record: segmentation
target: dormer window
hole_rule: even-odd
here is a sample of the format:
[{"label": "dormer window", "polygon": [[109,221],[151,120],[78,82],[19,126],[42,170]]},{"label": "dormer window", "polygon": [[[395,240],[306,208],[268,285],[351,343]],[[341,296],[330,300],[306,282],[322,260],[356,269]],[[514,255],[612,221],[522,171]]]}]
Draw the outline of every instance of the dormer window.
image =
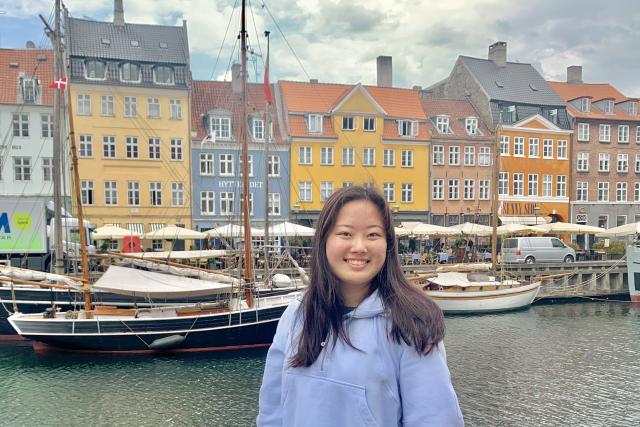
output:
[{"label": "dormer window", "polygon": [[309,133],[322,133],[323,129],[323,118],[321,115],[317,114],[309,114],[308,118],[308,122],[307,124]]},{"label": "dormer window", "polygon": [[342,123],[342,129],[345,130],[355,130],[355,118],[352,116],[343,116]]},{"label": "dormer window", "polygon": [[447,116],[442,116],[442,115],[436,117],[436,126],[439,133],[453,133],[449,125],[449,117]]},{"label": "dormer window", "polygon": [[136,82],[134,83],[140,82],[140,67],[138,64],[130,63],[123,63],[120,67],[120,80],[124,82]]},{"label": "dormer window", "polygon": [[510,105],[502,108],[502,119],[504,123],[513,123],[517,121],[517,113],[516,106],[514,105]]},{"label": "dormer window", "polygon": [[21,76],[19,79],[19,94],[21,98],[20,102],[27,104],[40,104],[40,84],[39,80],[35,79],[28,79]]},{"label": "dormer window", "polygon": [[633,115],[633,116],[637,115],[638,111],[637,110],[637,102],[635,101],[633,101],[629,103],[628,115]]},{"label": "dormer window", "polygon": [[469,117],[465,118],[465,126],[466,132],[470,135],[479,135],[480,133],[478,129],[478,119],[474,117]]},{"label": "dormer window", "polygon": [[106,80],[106,75],[107,67],[105,62],[98,60],[88,60],[84,62],[85,70],[85,77],[90,80]]},{"label": "dormer window", "polygon": [[252,132],[254,141],[264,141],[265,137],[264,132],[265,127],[264,126],[264,122],[262,119],[254,118],[252,121]]},{"label": "dormer window", "polygon": [[582,98],[580,102],[580,111],[586,113],[590,112],[590,99],[588,98]]},{"label": "dormer window", "polygon": [[398,134],[401,136],[418,136],[418,122],[410,120],[398,120]]},{"label": "dormer window", "polygon": [[156,66],[153,70],[154,83],[158,84],[167,85],[174,85],[174,71],[171,67],[165,66]]},{"label": "dormer window", "polygon": [[211,134],[212,139],[222,139],[227,140],[231,139],[231,133],[230,135],[231,125],[231,117],[214,116],[210,116],[210,120],[209,127]]},{"label": "dormer window", "polygon": [[555,109],[544,110],[544,116],[551,122],[555,124],[559,123],[558,122],[558,111],[559,110]]},{"label": "dormer window", "polygon": [[614,101],[612,100],[605,100],[604,103],[604,113],[607,114],[613,114],[614,110]]}]

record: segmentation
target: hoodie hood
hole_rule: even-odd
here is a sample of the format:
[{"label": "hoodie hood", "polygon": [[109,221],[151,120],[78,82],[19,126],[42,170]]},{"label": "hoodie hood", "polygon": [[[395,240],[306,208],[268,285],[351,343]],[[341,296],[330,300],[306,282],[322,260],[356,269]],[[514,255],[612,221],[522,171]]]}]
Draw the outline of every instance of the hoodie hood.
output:
[{"label": "hoodie hood", "polygon": [[345,315],[345,317],[358,318],[368,318],[373,317],[384,314],[385,310],[383,305],[382,300],[377,289],[367,297],[353,310]]}]

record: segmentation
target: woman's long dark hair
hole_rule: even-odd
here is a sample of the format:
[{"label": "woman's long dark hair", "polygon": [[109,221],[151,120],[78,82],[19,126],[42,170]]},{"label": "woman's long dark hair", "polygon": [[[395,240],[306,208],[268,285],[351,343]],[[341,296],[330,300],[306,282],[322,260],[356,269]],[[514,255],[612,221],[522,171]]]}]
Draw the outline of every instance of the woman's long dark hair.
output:
[{"label": "woman's long dark hair", "polygon": [[326,244],[328,236],[334,227],[340,209],[349,202],[360,200],[368,200],[376,206],[381,214],[386,235],[387,248],[386,259],[382,268],[372,281],[372,291],[377,289],[391,322],[391,338],[398,343],[402,341],[414,347],[419,354],[428,354],[444,336],[444,321],[441,309],[417,287],[409,283],[404,276],[399,260],[397,243],[390,209],[382,196],[376,189],[355,186],[340,189],[328,198],[320,214],[312,249],[311,283],[302,300],[301,312],[303,324],[297,351],[290,361],[292,367],[309,367],[318,357],[324,344],[330,336],[335,344],[338,337],[353,348],[343,323],[344,304],[340,292],[340,281],[330,269],[326,253]]}]

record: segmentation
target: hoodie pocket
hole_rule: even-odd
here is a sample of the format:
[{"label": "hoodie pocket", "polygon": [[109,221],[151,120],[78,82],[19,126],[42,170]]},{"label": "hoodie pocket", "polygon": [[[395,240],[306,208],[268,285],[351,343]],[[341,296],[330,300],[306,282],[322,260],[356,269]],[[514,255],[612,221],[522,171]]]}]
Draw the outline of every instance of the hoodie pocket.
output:
[{"label": "hoodie pocket", "polygon": [[286,379],[285,394],[283,400],[283,420],[285,426],[312,426],[378,427],[373,415],[367,403],[365,387],[317,376],[291,372],[287,372]]}]

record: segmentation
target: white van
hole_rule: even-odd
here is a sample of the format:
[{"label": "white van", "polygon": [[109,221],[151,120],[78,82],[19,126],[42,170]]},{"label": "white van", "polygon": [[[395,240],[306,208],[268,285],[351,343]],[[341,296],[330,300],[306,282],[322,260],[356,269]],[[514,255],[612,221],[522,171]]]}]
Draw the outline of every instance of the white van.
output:
[{"label": "white van", "polygon": [[573,262],[576,258],[575,250],[563,243],[560,239],[552,237],[513,237],[504,240],[502,246],[502,255],[504,263],[523,263],[532,264],[538,262],[542,263],[551,262]]}]

